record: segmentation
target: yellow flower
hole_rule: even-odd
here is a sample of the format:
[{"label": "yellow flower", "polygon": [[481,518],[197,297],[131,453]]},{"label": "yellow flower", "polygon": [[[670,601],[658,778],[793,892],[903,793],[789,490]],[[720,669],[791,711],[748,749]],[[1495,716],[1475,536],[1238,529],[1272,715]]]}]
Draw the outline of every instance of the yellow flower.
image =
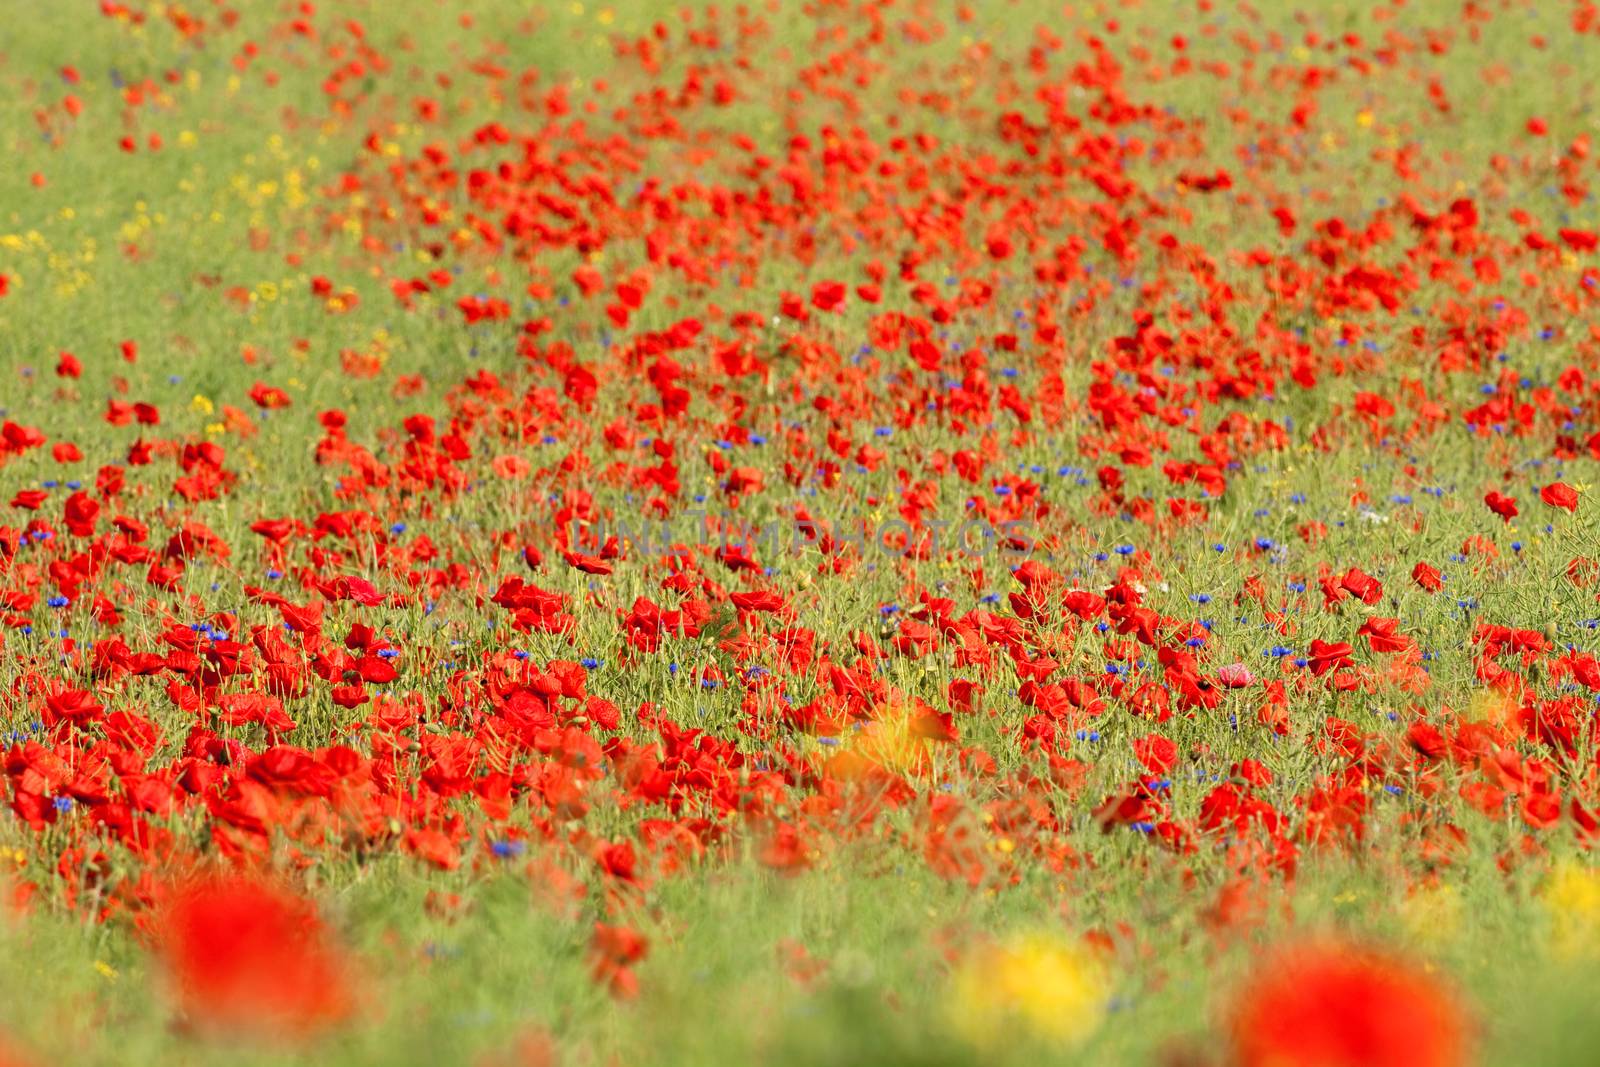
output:
[{"label": "yellow flower", "polygon": [[1405,899],[1401,907],[1402,919],[1413,937],[1422,942],[1437,943],[1453,937],[1460,925],[1462,905],[1459,893],[1451,886],[1442,885],[1420,889]]},{"label": "yellow flower", "polygon": [[1469,721],[1478,722],[1486,721],[1499,725],[1503,725],[1514,720],[1520,708],[1520,703],[1504,693],[1489,689],[1482,689],[1471,700],[1465,716]]},{"label": "yellow flower", "polygon": [[1084,947],[1046,933],[1017,936],[1001,945],[981,947],[965,960],[952,979],[950,991],[950,1018],[956,1031],[976,1047],[994,1049],[1014,1039],[1019,1027],[1036,1038],[1058,1045],[1080,1045],[1101,1025],[1107,1009],[1109,977],[1103,965]]},{"label": "yellow flower", "polygon": [[1543,901],[1550,914],[1553,947],[1558,954],[1569,958],[1596,954],[1600,947],[1600,872],[1568,862],[1557,868],[1543,891]]}]

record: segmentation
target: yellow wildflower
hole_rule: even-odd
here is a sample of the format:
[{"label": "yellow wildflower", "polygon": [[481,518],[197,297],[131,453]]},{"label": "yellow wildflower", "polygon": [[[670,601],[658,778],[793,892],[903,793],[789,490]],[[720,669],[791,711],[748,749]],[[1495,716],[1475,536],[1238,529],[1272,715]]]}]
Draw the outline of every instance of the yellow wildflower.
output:
[{"label": "yellow wildflower", "polygon": [[1454,936],[1460,925],[1462,905],[1459,893],[1451,886],[1441,885],[1420,889],[1406,898],[1401,907],[1401,916],[1411,935],[1419,941],[1433,943],[1444,941]]},{"label": "yellow wildflower", "polygon": [[1014,1039],[1019,1028],[1039,1039],[1057,1045],[1080,1045],[1100,1026],[1107,1010],[1109,980],[1105,967],[1084,947],[1048,934],[1036,933],[1015,937],[1001,945],[982,947],[967,958],[954,975],[950,991],[950,1018],[956,1030],[976,1047],[994,1049]]},{"label": "yellow wildflower", "polygon": [[1593,955],[1600,949],[1600,871],[1569,863],[1558,867],[1545,887],[1542,896],[1544,904],[1550,914],[1552,946],[1559,955],[1570,957]]}]

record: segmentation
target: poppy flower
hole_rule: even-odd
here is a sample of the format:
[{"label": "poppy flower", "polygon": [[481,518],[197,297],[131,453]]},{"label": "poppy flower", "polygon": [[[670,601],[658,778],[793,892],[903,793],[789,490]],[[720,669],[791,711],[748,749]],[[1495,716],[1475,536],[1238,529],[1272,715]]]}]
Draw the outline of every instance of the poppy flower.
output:
[{"label": "poppy flower", "polygon": [[1520,513],[1515,499],[1504,495],[1496,491],[1491,491],[1484,496],[1484,501],[1488,508],[1508,523]]},{"label": "poppy flower", "polygon": [[344,596],[348,599],[364,606],[378,606],[384,602],[383,596],[370,581],[358,577],[348,576],[340,579],[338,583]]},{"label": "poppy flower", "polygon": [[1315,638],[1310,644],[1307,662],[1314,675],[1320,677],[1330,671],[1344,668],[1354,665],[1351,656],[1354,647],[1345,642],[1327,642]]},{"label": "poppy flower", "polygon": [[1450,991],[1422,968],[1363,947],[1331,941],[1292,945],[1269,954],[1233,997],[1227,1026],[1236,1061],[1242,1067],[1456,1067],[1467,1062],[1469,1041],[1466,1015]]},{"label": "poppy flower", "polygon": [[632,967],[647,956],[649,942],[640,932],[628,926],[596,923],[591,940],[591,974],[595,980],[607,986],[614,996],[620,999],[630,999],[637,996],[639,989],[637,977]]},{"label": "poppy flower", "polygon": [[1232,688],[1244,688],[1254,684],[1255,678],[1251,671],[1243,663],[1230,663],[1218,669],[1217,676],[1219,681],[1225,686]]},{"label": "poppy flower", "polygon": [[205,875],[178,887],[157,922],[157,950],[169,976],[176,1006],[186,1026],[220,1037],[245,1034],[268,1038],[305,1038],[350,1019],[356,1004],[349,965],[310,903],[277,884],[246,875]]},{"label": "poppy flower", "polygon": [[1575,489],[1563,483],[1557,482],[1544,486],[1540,492],[1541,499],[1545,504],[1571,512],[1575,512],[1578,504],[1579,495]]},{"label": "poppy flower", "polygon": [[1438,569],[1425,562],[1420,561],[1412,568],[1411,577],[1418,587],[1429,593],[1437,592],[1443,586],[1443,576]]}]

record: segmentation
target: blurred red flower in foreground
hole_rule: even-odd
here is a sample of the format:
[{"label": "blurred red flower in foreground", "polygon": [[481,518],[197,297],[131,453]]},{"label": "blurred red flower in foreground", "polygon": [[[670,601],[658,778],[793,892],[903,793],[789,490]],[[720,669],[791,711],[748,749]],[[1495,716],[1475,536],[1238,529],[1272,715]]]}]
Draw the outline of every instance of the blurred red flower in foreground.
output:
[{"label": "blurred red flower in foreground", "polygon": [[0,1067],[31,1067],[38,1062],[25,1054],[13,1044],[0,1044]]},{"label": "blurred red flower in foreground", "polygon": [[185,1023],[195,1029],[235,1034],[244,1031],[263,1036],[307,1037],[348,1017],[354,1005],[345,961],[309,902],[271,883],[239,875],[221,875],[198,879],[180,888],[158,926],[159,943]]},{"label": "blurred red flower in foreground", "polygon": [[1428,974],[1409,964],[1358,946],[1321,942],[1281,949],[1260,964],[1253,978],[1237,994],[1229,1023],[1238,1064],[1249,1067],[1445,1067],[1466,1063],[1466,1017],[1449,992]]}]

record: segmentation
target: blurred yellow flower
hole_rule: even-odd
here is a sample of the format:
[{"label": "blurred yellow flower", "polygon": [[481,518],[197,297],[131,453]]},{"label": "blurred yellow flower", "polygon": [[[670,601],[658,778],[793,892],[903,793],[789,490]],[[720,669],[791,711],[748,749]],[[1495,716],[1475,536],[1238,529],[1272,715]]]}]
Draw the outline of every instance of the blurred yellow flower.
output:
[{"label": "blurred yellow flower", "polygon": [[1551,919],[1552,948],[1560,955],[1570,957],[1593,955],[1600,949],[1600,872],[1567,862],[1556,869],[1544,889],[1542,897]]},{"label": "blurred yellow flower", "polygon": [[950,990],[950,1020],[959,1034],[979,1048],[995,1048],[1016,1037],[1019,1027],[1041,1040],[1060,1045],[1080,1045],[1102,1024],[1109,998],[1109,977],[1105,967],[1084,947],[1048,934],[1037,933],[1016,937],[1001,945],[989,945],[971,953],[954,974]]},{"label": "blurred yellow flower", "polygon": [[1453,886],[1439,885],[1419,889],[1405,899],[1401,907],[1401,916],[1408,930],[1416,940],[1428,943],[1437,943],[1453,937],[1459,928],[1462,910],[1460,895]]}]

